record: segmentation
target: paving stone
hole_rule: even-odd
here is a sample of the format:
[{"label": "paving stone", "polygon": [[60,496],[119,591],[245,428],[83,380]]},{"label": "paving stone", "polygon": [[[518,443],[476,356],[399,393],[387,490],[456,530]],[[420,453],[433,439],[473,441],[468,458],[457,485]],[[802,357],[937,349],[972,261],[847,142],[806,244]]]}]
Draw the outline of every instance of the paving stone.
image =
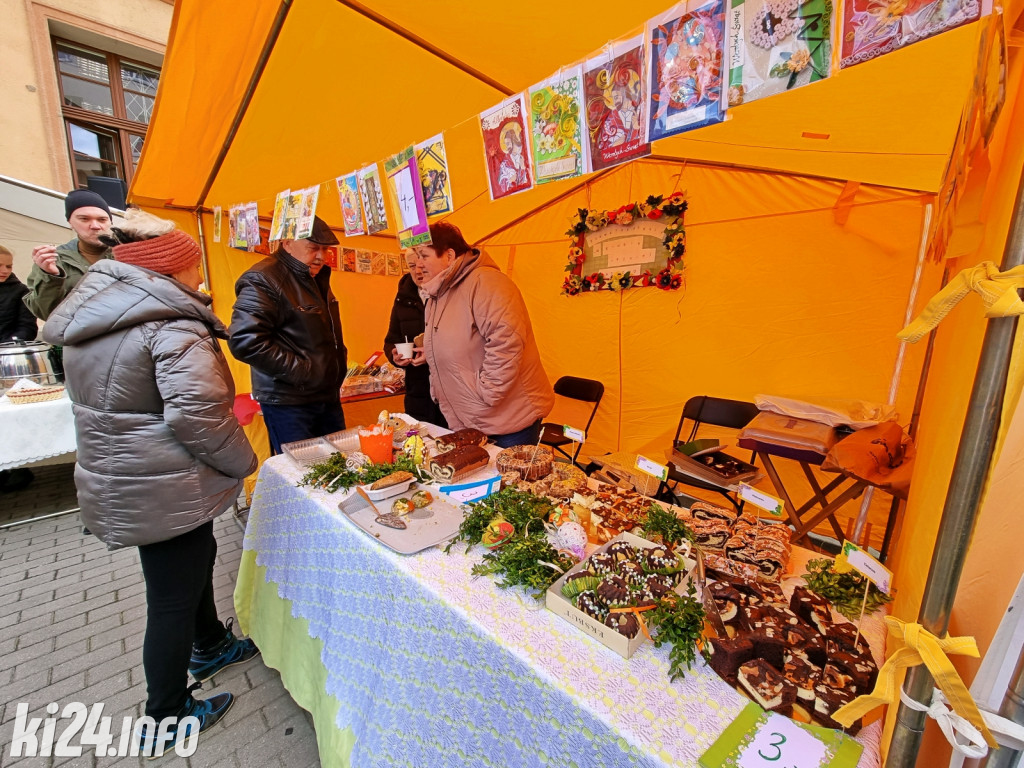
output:
[{"label": "paving stone", "polygon": [[[145,588],[136,548],[109,551],[94,537],[82,535],[79,515],[72,514],[0,531],[0,685],[6,701],[0,703],[0,765],[7,765],[17,702],[25,702],[41,716],[47,703],[104,703],[104,715],[112,718],[112,730],[119,736],[122,717],[136,718],[143,712],[146,690],[140,652],[145,630]],[[236,694],[236,702],[223,721],[201,735],[198,753],[186,760],[171,753],[159,759],[160,768],[319,767],[315,736],[308,716],[287,694],[277,673],[258,659],[224,671],[195,694],[202,699],[226,689]],[[36,469],[37,480],[25,491],[5,496],[0,522],[32,517],[76,506],[71,464]],[[214,577],[216,603],[223,621],[233,616],[233,585],[242,553],[243,531],[232,515],[222,515],[214,523],[219,548]],[[78,758],[21,758],[14,768],[65,766],[148,766],[154,764],[139,757],[96,759],[91,749]]]}]

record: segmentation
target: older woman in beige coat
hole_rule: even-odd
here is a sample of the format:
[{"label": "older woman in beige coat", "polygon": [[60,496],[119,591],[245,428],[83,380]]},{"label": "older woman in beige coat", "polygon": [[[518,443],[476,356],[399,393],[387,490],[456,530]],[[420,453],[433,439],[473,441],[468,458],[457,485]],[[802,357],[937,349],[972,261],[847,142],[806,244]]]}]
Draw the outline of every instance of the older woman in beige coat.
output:
[{"label": "older woman in beige coat", "polygon": [[423,356],[430,367],[432,392],[451,428],[477,428],[502,447],[538,442],[541,421],[553,407],[554,393],[543,367],[524,301],[515,283],[499,270],[493,259],[468,245],[457,227],[442,222],[430,226],[432,245],[417,247],[417,264],[426,276],[421,290],[426,294]]}]

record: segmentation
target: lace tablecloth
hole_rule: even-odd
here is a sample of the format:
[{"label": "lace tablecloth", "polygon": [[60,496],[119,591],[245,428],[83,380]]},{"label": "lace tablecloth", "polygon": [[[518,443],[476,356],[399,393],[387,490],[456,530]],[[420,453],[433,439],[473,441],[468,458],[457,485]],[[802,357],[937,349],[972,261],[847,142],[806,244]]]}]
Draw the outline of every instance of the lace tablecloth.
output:
[{"label": "lace tablecloth", "polygon": [[74,454],[76,450],[76,436],[71,402],[66,393],[61,398],[37,403],[13,404],[6,397],[0,397],[0,470],[7,470],[46,459]]},{"label": "lace tablecloth", "polygon": [[[308,621],[309,635],[322,641],[327,693],[340,702],[335,727],[355,736],[351,756],[320,755],[325,765],[386,766],[693,766],[747,702],[702,662],[676,683],[669,680],[667,649],[644,645],[626,661],[517,590],[499,590],[490,578],[475,578],[469,572],[480,556],[459,546],[447,556],[437,547],[409,557],[392,553],[344,518],[332,496],[295,485],[302,472],[283,455],[265,462],[256,488],[244,543],[281,597],[290,601],[293,619]],[[878,766],[879,722],[860,732],[865,751],[858,768]],[[248,599],[240,577],[236,601]],[[865,636],[876,643],[882,622]]]}]

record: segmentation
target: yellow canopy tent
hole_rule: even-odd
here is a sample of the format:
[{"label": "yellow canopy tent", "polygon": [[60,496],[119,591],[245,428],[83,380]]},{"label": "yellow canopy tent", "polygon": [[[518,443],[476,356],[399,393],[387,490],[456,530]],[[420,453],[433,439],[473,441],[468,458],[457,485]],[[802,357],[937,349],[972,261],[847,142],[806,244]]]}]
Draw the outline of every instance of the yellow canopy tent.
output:
[{"label": "yellow canopy tent", "polygon": [[[550,3],[526,0],[509,7],[459,0],[436,4],[315,0],[255,4],[244,12],[222,0],[178,0],[157,106],[130,198],[204,238],[215,311],[229,319],[235,278],[258,257],[213,243],[211,208],[253,201],[268,218],[277,192],[322,183],[319,214],[335,226],[342,221],[332,179],[444,130],[456,212],[449,219],[489,252],[520,286],[529,307],[547,372],[599,378],[608,389],[587,445],[592,452],[628,449],[661,458],[686,398],[700,393],[748,399],[761,392],[801,397],[851,397],[884,403],[892,395],[904,424],[912,418],[926,345],[911,346],[902,360],[895,334],[949,274],[985,259],[999,261],[1022,159],[1007,137],[1022,128],[1016,96],[1020,75],[1013,28],[1020,2],[1003,15],[1010,46],[1007,103],[987,153],[968,154],[960,128],[977,92],[976,70],[986,19],[836,74],[829,80],[731,110],[728,121],[655,143],[651,158],[493,202],[488,197],[478,113],[618,38],[635,34],[666,2],[613,3],[595,0],[560,21]],[[686,285],[679,293],[647,288],[566,298],[559,295],[568,242],[563,234],[578,207],[614,207],[648,196],[682,189],[688,191]],[[969,301],[938,330],[918,433],[920,455],[897,556],[898,616],[914,619],[986,323]],[[353,361],[381,347],[397,278],[343,273],[332,276]],[[991,615],[978,641],[983,650],[1022,570],[1017,557],[998,574],[1002,600],[986,601]],[[392,232],[343,240],[346,247],[398,252]],[[951,234],[946,264],[923,259],[930,235]],[[946,193],[957,163],[974,167],[951,200]],[[986,506],[1002,536],[1020,523]],[[872,511],[878,545],[887,503]],[[245,367],[235,366],[240,392],[249,388]]]}]

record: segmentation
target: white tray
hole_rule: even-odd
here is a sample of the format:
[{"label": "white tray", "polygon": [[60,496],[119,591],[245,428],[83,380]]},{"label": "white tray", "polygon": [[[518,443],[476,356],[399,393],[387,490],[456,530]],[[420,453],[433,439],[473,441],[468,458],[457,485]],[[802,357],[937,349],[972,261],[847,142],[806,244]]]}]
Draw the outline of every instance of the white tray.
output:
[{"label": "white tray", "polygon": [[308,467],[325,460],[338,451],[333,445],[321,437],[286,443],[281,447],[285,454],[296,463],[301,466]]},{"label": "white tray", "polygon": [[[428,506],[403,517],[408,526],[405,530],[394,529],[375,522],[377,515],[358,494],[349,496],[337,505],[343,516],[389,549],[402,554],[412,554],[448,541],[456,535],[464,516],[462,509],[434,492],[435,500]],[[380,512],[386,514],[390,512],[390,503],[378,506]]]},{"label": "white tray", "polygon": [[416,481],[415,477],[406,481],[384,488],[374,490],[368,485],[361,486],[372,501],[376,502],[398,496],[408,491]]}]

